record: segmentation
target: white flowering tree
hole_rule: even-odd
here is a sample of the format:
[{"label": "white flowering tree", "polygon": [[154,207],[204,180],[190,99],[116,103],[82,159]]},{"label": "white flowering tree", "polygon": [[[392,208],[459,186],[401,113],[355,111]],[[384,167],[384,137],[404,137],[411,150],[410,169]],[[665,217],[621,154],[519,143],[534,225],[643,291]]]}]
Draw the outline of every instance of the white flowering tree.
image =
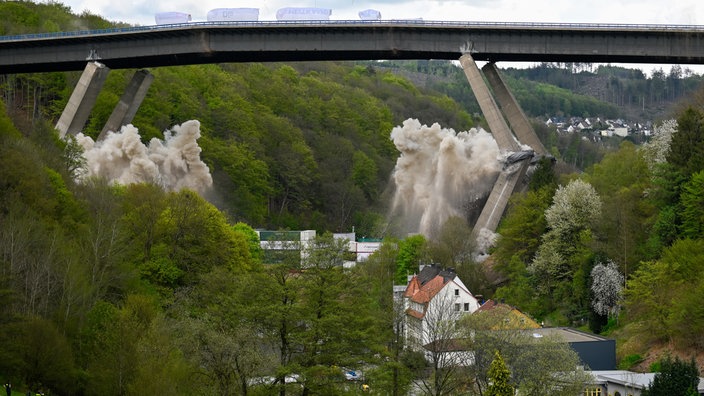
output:
[{"label": "white flowering tree", "polygon": [[566,186],[560,186],[555,193],[552,204],[544,213],[549,230],[543,235],[541,244],[532,263],[529,268],[533,275],[539,293],[545,296],[549,296],[555,304],[577,305],[580,300],[588,304],[588,291],[586,287],[575,289],[572,283],[575,274],[588,260],[590,253],[588,246],[592,239],[592,225],[600,217],[602,204],[599,196],[591,184],[578,179],[572,181]]},{"label": "white flowering tree", "polygon": [[654,127],[651,140],[641,146],[641,150],[651,172],[653,171],[655,166],[666,161],[667,154],[670,149],[673,134],[677,131],[677,121],[673,119],[669,119]]},{"label": "white flowering tree", "polygon": [[543,235],[543,240],[531,265],[533,273],[559,278],[569,277],[573,269],[569,264],[569,258],[581,242],[590,237],[591,227],[592,223],[598,218],[601,212],[601,200],[592,186],[586,182],[578,179],[572,181],[566,186],[560,186],[555,193],[552,205],[546,210],[545,215],[549,231]]},{"label": "white flowering tree", "polygon": [[606,264],[600,263],[594,266],[591,272],[592,285],[591,288],[593,295],[591,306],[597,314],[605,316],[613,316],[617,315],[620,309],[620,305],[624,283],[624,277],[620,272],[617,265],[610,259]]}]

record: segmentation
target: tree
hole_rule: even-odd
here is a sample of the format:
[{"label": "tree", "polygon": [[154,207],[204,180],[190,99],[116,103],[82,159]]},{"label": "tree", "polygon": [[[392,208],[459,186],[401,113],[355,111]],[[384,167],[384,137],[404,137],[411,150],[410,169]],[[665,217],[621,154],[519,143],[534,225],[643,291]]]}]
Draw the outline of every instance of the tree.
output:
[{"label": "tree", "polygon": [[670,150],[671,141],[673,136],[677,130],[677,121],[673,119],[665,120],[660,124],[655,126],[654,125],[652,137],[649,142],[643,144],[640,150],[651,171],[652,172],[657,164],[664,163]]},{"label": "tree", "polygon": [[552,205],[544,212],[549,230],[542,238],[542,242],[529,268],[534,277],[540,295],[551,295],[553,300],[559,301],[561,306],[574,312],[569,315],[582,315],[588,304],[588,289],[587,285],[588,271],[583,268],[588,265],[591,252],[589,245],[592,239],[592,228],[595,220],[599,218],[602,204],[599,195],[589,183],[578,179],[571,181],[566,187],[560,186],[555,193]]},{"label": "tree", "polygon": [[629,320],[638,337],[644,342],[653,341],[669,341],[686,348],[701,348],[704,344],[704,307],[696,302],[704,296],[704,271],[700,263],[704,260],[704,240],[685,239],[676,241],[673,245],[663,251],[662,256],[659,260],[642,263],[640,268],[629,279],[625,294],[625,305]]},{"label": "tree", "polygon": [[123,222],[132,242],[142,246],[141,256],[138,261],[149,261],[151,258],[152,248],[159,238],[161,233],[159,221],[161,216],[167,205],[166,198],[166,194],[161,187],[151,184],[132,184],[125,187],[124,204],[124,211]]},{"label": "tree", "polygon": [[512,396],[515,394],[514,389],[510,384],[511,375],[509,370],[500,354],[498,350],[497,350],[488,372],[489,385],[485,394],[487,396]]},{"label": "tree", "polygon": [[253,279],[249,273],[236,273],[230,268],[220,265],[200,277],[199,282],[191,288],[191,292],[178,301],[173,310],[178,320],[178,332],[188,335],[181,338],[181,349],[185,352],[193,367],[199,367],[198,373],[207,380],[203,382],[212,385],[216,393],[224,395],[247,394],[254,378],[272,373],[266,371],[272,366],[275,359],[274,353],[266,351],[265,344],[252,341],[258,338],[257,329],[250,319],[252,300],[250,287]]},{"label": "tree", "polygon": [[667,155],[667,162],[671,164],[680,172],[684,175],[688,176],[704,169],[704,113],[700,110],[690,107],[682,112],[678,118],[677,123],[677,131],[672,137],[670,145],[670,149]]},{"label": "tree", "polygon": [[696,363],[693,358],[690,362],[685,362],[676,357],[673,359],[668,355],[664,360],[660,362],[661,367],[659,372],[655,374],[653,381],[650,384],[641,394],[644,396],[668,396],[673,395],[694,396],[698,395],[699,373]]},{"label": "tree", "polygon": [[260,243],[259,236],[253,228],[247,224],[239,222],[232,227],[234,231],[240,233],[245,236],[248,243],[250,254],[254,263],[257,264],[261,264],[263,259],[264,253]]},{"label": "tree", "polygon": [[624,283],[624,277],[619,271],[616,265],[613,261],[609,260],[606,265],[599,263],[593,267],[591,272],[592,284],[591,290],[593,294],[592,307],[597,314],[605,316],[616,316],[619,310],[621,295]]},{"label": "tree", "polygon": [[361,360],[371,364],[375,359],[369,356],[369,350],[382,351],[384,333],[378,323],[379,317],[373,314],[372,307],[376,307],[376,301],[361,281],[360,273],[356,271],[348,271],[343,267],[344,257],[349,248],[349,241],[345,239],[335,239],[330,232],[316,238],[305,251],[304,269],[301,274],[300,307],[306,330],[298,335],[302,348],[302,352],[295,361],[301,366],[305,378],[304,389],[316,394],[327,394],[337,392],[342,374],[342,370],[329,367],[356,367]]},{"label": "tree", "polygon": [[472,260],[471,254],[474,247],[472,241],[471,230],[463,218],[455,216],[451,216],[444,223],[435,239],[428,242],[429,248],[429,253],[438,263],[447,268],[455,268]]},{"label": "tree", "polygon": [[[412,379],[412,369],[405,364],[404,351],[407,351],[403,328],[405,313],[404,305],[401,298],[396,298],[388,292],[393,289],[396,266],[396,256],[398,252],[398,248],[396,244],[386,241],[381,246],[363,265],[354,268],[362,273],[362,283],[367,285],[369,295],[373,298],[380,325],[380,333],[387,340],[389,360],[383,363],[376,369],[364,374],[374,385],[375,390],[394,396],[406,395]],[[423,366],[425,366],[425,360],[421,358]]]},{"label": "tree", "polygon": [[657,212],[656,208],[652,201],[641,199],[651,190],[652,180],[650,169],[641,150],[628,141],[624,141],[617,151],[605,155],[603,160],[589,169],[585,178],[598,193],[602,201],[602,216],[595,222],[596,248],[602,251],[620,265],[620,270],[627,275],[637,268],[638,263],[649,258],[652,253],[645,248],[649,233],[643,232],[649,228]]},{"label": "tree", "polygon": [[408,283],[408,275],[415,273],[422,258],[423,258],[426,241],[423,235],[418,234],[406,238],[399,242],[399,249],[397,257],[397,262],[395,284],[404,285]]},{"label": "tree", "polygon": [[681,205],[682,209],[681,216],[682,218],[681,233],[684,237],[695,239],[704,237],[704,171],[700,171],[693,174],[688,182],[683,185],[681,195]]}]

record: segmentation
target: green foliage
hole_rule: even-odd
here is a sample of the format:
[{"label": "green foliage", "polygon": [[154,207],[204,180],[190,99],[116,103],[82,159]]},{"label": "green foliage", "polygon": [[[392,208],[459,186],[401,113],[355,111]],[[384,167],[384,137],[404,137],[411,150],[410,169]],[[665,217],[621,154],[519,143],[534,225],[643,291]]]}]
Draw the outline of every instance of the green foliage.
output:
[{"label": "green foliage", "polygon": [[418,269],[420,262],[424,255],[424,251],[426,242],[425,237],[419,234],[407,237],[398,243],[398,254],[396,260],[395,284],[404,285],[408,283],[408,275],[415,273]]},{"label": "green foliage", "polygon": [[234,270],[244,270],[251,267],[251,257],[246,237],[240,233],[236,233],[228,224],[223,214],[193,191],[183,190],[177,193],[170,193],[167,198],[167,205],[159,220],[164,234],[162,242],[166,248],[165,252],[168,256],[186,275],[185,282],[191,282],[196,274],[208,272],[214,265],[223,265]]},{"label": "green foliage", "polygon": [[516,257],[518,263],[523,263],[524,268],[532,260],[540,244],[540,237],[548,229],[544,214],[549,206],[553,193],[553,188],[547,187],[538,190],[514,195],[510,200],[506,215],[502,219],[497,231],[501,236],[498,241],[494,253],[497,260],[498,268],[507,275],[512,275],[522,268],[511,269],[510,265],[512,257]]},{"label": "green foliage", "polygon": [[673,136],[670,146],[670,150],[667,156],[667,162],[674,166],[677,170],[687,177],[697,172],[704,170],[704,112],[695,108],[689,107],[681,113],[677,120],[677,131]]},{"label": "green foliage", "polygon": [[[0,76],[2,103],[0,118],[0,333],[0,371],[29,384],[42,384],[61,394],[121,394],[150,393],[233,394],[301,391],[300,385],[249,388],[248,379],[299,373],[308,393],[341,394],[348,391],[337,366],[375,365],[367,374],[375,393],[404,395],[412,378],[427,366],[422,354],[405,355],[398,311],[389,291],[394,283],[402,284],[429,255],[423,236],[411,236],[395,244],[388,241],[363,267],[341,269],[345,249],[326,235],[302,268],[299,251],[264,267],[254,227],[355,230],[365,236],[383,236],[383,193],[397,153],[388,136],[393,126],[410,117],[464,131],[479,124],[478,107],[460,69],[448,61],[412,61],[405,73],[383,71],[384,63],[352,66],[344,63],[234,64],[166,67],[153,70],[156,78],[134,121],[145,140],[163,137],[162,131],[194,117],[201,121],[203,157],[212,171],[217,190],[210,196],[217,208],[190,191],[165,192],[155,185],[112,186],[102,179],[73,184],[83,165],[76,142],[58,142],[51,120],[59,116],[80,73],[55,73]],[[555,172],[545,158],[534,174],[530,191],[512,200],[494,256],[497,270],[509,279],[494,295],[554,324],[587,317],[589,273],[594,257],[612,258],[629,277],[626,320],[641,340],[670,341],[682,348],[701,349],[704,319],[701,264],[701,111],[692,107],[681,114],[667,163],[648,168],[634,145],[625,143],[583,174],[603,200],[602,215],[592,223],[575,222],[562,210],[564,222],[545,220],[555,187]],[[529,114],[613,114],[616,108],[563,90],[582,76],[543,68],[525,73],[546,73],[556,86],[517,79],[520,71],[506,71],[510,87]],[[2,34],[102,28],[116,25],[88,12],[76,17],[61,3],[0,2]],[[500,350],[526,394],[546,394],[545,372],[577,363],[557,349],[523,353]],[[484,282],[468,258],[465,230],[452,221],[432,252],[445,263],[455,265],[474,292]],[[535,129],[550,151],[568,163],[583,168],[600,160],[605,150],[574,135],[562,136],[541,125]],[[112,71],[85,130],[94,136],[101,128],[131,76],[131,71]],[[608,78],[611,90],[632,98],[643,87],[624,84],[623,79],[646,83],[645,78],[615,68],[597,71]],[[537,255],[559,269],[542,278],[526,268]],[[656,74],[647,84],[669,86],[671,78]],[[423,88],[411,82],[418,71],[430,76]]]},{"label": "green foliage", "polygon": [[637,333],[644,340],[654,340],[658,341],[675,340],[684,347],[699,347],[704,344],[704,340],[701,335],[704,329],[701,325],[704,312],[696,301],[701,298],[704,285],[702,281],[702,268],[700,264],[704,258],[704,240],[681,240],[664,250],[660,260],[642,263],[640,268],[632,276],[625,291],[627,311],[631,321],[640,329]]},{"label": "green foliage", "polygon": [[697,390],[699,383],[699,372],[693,358],[690,362],[683,361],[676,357],[673,360],[669,355],[665,359],[660,362],[660,369],[655,375],[652,383],[642,393],[642,395],[649,396],[657,396],[676,395],[693,396],[698,394]]},{"label": "green foliage", "polygon": [[637,354],[632,354],[624,357],[618,364],[618,368],[624,370],[629,370],[634,366],[642,362],[643,361],[643,357],[641,355]]},{"label": "green foliage", "polygon": [[242,234],[248,242],[249,249],[252,260],[256,263],[261,263],[263,258],[263,249],[261,248],[259,236],[253,228],[247,224],[239,222],[232,226],[233,230],[238,233]]},{"label": "green foliage", "polygon": [[650,228],[657,213],[656,208],[651,201],[642,198],[652,186],[651,174],[640,150],[630,142],[623,142],[617,151],[605,155],[602,161],[590,168],[587,172],[586,179],[592,184],[602,200],[602,215],[594,231],[598,237],[596,245],[606,256],[618,263],[621,270],[627,276],[636,269],[640,261],[652,258],[652,253],[647,244],[648,234],[642,231]]},{"label": "green foliage", "polygon": [[704,171],[700,171],[693,174],[689,182],[682,186],[681,201],[682,210],[681,215],[682,219],[681,234],[687,238],[698,239],[704,237]]},{"label": "green foliage", "polygon": [[140,273],[143,278],[155,285],[171,288],[175,288],[179,283],[185,272],[179,268],[171,261],[166,257],[158,257],[143,263],[140,268]]}]

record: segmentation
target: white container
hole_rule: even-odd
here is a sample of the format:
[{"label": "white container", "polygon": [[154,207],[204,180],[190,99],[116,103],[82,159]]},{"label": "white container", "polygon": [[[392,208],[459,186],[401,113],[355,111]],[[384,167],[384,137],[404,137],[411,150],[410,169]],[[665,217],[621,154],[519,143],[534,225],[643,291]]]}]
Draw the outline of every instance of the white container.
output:
[{"label": "white container", "polygon": [[365,9],[367,10],[360,11],[358,14],[361,20],[381,20],[381,12],[373,9]]},{"label": "white container", "polygon": [[328,20],[333,10],[324,8],[290,7],[282,8],[277,11],[277,20],[283,21],[298,20]]},{"label": "white container", "polygon": [[209,11],[207,15],[207,21],[258,21],[259,15],[259,8],[217,8]]},{"label": "white container", "polygon": [[155,14],[155,20],[157,25],[168,24],[174,24],[187,23],[191,21],[191,15],[186,13],[176,12],[163,12]]}]

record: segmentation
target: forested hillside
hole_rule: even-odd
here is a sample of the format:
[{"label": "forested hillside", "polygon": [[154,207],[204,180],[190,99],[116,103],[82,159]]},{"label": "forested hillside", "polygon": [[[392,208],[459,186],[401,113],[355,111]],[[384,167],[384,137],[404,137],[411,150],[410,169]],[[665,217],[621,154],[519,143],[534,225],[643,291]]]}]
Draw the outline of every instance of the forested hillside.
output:
[{"label": "forested hillside", "polygon": [[[472,293],[505,301],[547,325],[572,326],[617,338],[620,367],[646,370],[665,353],[701,359],[703,349],[704,247],[704,91],[693,85],[696,77],[667,80],[692,97],[678,103],[672,120],[660,122],[647,145],[614,137],[594,143],[577,133],[566,135],[535,122],[536,132],[557,161],[541,160],[526,191],[515,195],[498,229],[498,239],[487,261],[478,263],[466,218],[452,216],[435,235],[394,235],[388,223],[389,183],[398,153],[388,135],[408,117],[462,131],[484,124],[463,75],[451,73],[452,63],[417,62],[413,73],[424,73],[430,83],[421,83],[381,64],[327,63],[201,65],[152,69],[155,80],[134,121],[144,141],[164,137],[163,131],[192,119],[200,120],[202,157],[213,174],[213,191],[202,196],[190,190],[166,191],[157,184],[118,185],[99,178],[77,179],[86,164],[75,141],[60,141],[53,127],[81,73],[0,75],[0,379],[16,388],[60,395],[196,394],[249,395],[358,394],[359,384],[345,380],[344,370],[359,370],[376,394],[404,395],[414,383],[431,383],[442,374],[453,391],[478,394],[486,390],[488,365],[477,364],[471,371],[433,369],[420,355],[406,351],[391,293],[393,284],[404,284],[420,262],[453,267]],[[582,89],[579,71],[562,81],[530,80],[515,70],[505,72],[521,103],[537,118],[553,112],[620,116],[622,103],[609,103],[569,91]],[[61,3],[0,2],[3,34],[105,27],[113,24],[95,15],[73,15]],[[264,263],[255,229],[316,229],[320,236],[302,260],[289,254],[277,264]],[[521,363],[505,357],[515,376],[542,386],[552,370],[572,370],[574,360],[557,358],[551,352],[567,353],[553,344]],[[112,70],[84,132],[96,137],[134,71]],[[352,231],[360,235],[385,238],[381,248],[364,265],[342,269],[347,246],[326,231]],[[678,99],[647,83],[653,107]],[[481,323],[469,321],[456,335],[467,339]]]}]

